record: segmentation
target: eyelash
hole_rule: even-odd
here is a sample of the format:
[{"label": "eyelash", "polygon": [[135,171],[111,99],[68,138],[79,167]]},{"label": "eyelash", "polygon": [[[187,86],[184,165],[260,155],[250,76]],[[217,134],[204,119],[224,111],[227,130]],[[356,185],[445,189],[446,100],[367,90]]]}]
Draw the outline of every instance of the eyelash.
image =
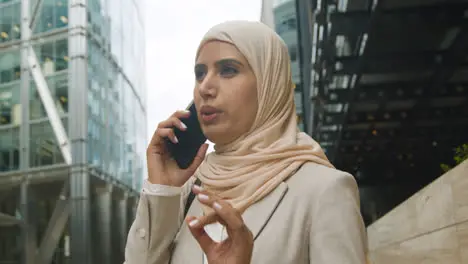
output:
[{"label": "eyelash", "polygon": [[234,75],[238,73],[238,70],[236,68],[228,66],[223,66],[220,72],[222,76],[226,71],[226,70],[230,70],[231,72],[229,73],[225,73],[229,75]]},{"label": "eyelash", "polygon": [[[231,77],[239,73],[239,72],[236,68],[229,66],[222,66],[219,72],[221,76],[224,76]],[[197,80],[199,80],[205,76],[206,72],[205,70],[197,70],[199,71],[195,71],[195,76]]]}]

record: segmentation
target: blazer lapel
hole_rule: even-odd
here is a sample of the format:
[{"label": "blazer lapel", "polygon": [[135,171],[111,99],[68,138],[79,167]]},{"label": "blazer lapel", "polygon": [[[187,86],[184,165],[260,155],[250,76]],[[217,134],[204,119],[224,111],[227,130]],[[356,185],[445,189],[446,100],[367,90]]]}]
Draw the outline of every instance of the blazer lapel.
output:
[{"label": "blazer lapel", "polygon": [[[190,240],[191,244],[186,248],[187,251],[183,253],[187,255],[185,256],[190,256],[190,263],[199,264],[203,264],[204,253],[201,249],[197,242],[193,237],[189,230],[187,226],[184,222],[183,226],[188,230],[186,230],[186,234],[192,238],[188,240]],[[195,198],[192,203],[192,204],[189,209],[187,215],[196,216],[201,216],[203,215],[203,211],[200,202]]]},{"label": "blazer lapel", "polygon": [[251,206],[244,212],[242,216],[245,223],[253,234],[255,240],[266,225],[285,195],[288,189],[288,185],[283,181],[277,188],[264,198]]},{"label": "blazer lapel", "polygon": [[[260,201],[251,206],[244,212],[242,216],[246,225],[252,231],[255,240],[266,225],[287,192],[288,188],[287,183],[283,182],[268,195]],[[196,241],[190,233],[187,226],[183,224],[181,229],[187,229],[179,233],[179,235],[190,236],[192,239],[180,239],[187,242],[183,247],[184,255],[190,258],[192,263],[203,264],[203,252]],[[200,202],[196,199],[194,199],[192,205],[189,210],[187,215],[198,216],[204,215]]]}]

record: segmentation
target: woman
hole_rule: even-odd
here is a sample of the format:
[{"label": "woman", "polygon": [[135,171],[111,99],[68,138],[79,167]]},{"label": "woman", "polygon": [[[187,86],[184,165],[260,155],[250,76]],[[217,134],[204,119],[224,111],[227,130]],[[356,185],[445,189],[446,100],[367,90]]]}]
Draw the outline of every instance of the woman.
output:
[{"label": "woman", "polygon": [[[317,143],[305,134],[298,132],[294,102],[294,86],[291,79],[290,60],[286,45],[274,31],[259,22],[231,21],[213,27],[201,41],[196,58],[194,99],[202,129],[207,138],[215,144],[215,152],[205,156],[207,145],[202,146],[192,166],[182,171],[167,154],[162,139],[166,137],[176,144],[177,140],[171,128],[188,129],[179,119],[190,114],[183,111],[176,112],[168,119],[160,123],[148,148],[147,157],[149,176],[142,193],[135,220],[129,233],[126,251],[126,264],[199,263],[264,263],[365,264],[366,236],[359,208],[358,191],[355,180],[351,175],[334,169]],[[184,210],[187,197],[191,190],[197,195],[184,222]],[[195,177],[201,181],[201,187],[194,186]]]}]

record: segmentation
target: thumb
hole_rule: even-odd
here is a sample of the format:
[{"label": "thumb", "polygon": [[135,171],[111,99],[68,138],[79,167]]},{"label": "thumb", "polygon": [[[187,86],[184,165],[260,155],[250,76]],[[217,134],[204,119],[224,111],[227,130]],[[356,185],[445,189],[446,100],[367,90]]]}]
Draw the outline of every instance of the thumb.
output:
[{"label": "thumb", "polygon": [[186,170],[186,171],[190,173],[187,174],[193,175],[204,159],[208,148],[208,144],[203,144],[199,149],[196,156],[195,157],[191,164]]},{"label": "thumb", "polygon": [[189,224],[196,221],[198,221],[196,217],[187,217],[186,221],[191,232],[193,236],[197,241],[204,253],[208,255],[209,250],[215,245],[215,243],[209,236],[204,229],[204,226],[198,226],[196,223],[193,227]]}]

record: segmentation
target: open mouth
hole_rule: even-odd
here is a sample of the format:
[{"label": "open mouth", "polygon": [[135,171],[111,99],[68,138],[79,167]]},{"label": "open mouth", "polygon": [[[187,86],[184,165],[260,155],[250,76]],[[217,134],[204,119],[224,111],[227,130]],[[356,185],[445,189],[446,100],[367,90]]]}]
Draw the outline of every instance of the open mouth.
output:
[{"label": "open mouth", "polygon": [[200,114],[203,121],[207,123],[212,122],[218,117],[221,112],[217,109],[213,107],[209,106],[203,106],[200,110]]}]

